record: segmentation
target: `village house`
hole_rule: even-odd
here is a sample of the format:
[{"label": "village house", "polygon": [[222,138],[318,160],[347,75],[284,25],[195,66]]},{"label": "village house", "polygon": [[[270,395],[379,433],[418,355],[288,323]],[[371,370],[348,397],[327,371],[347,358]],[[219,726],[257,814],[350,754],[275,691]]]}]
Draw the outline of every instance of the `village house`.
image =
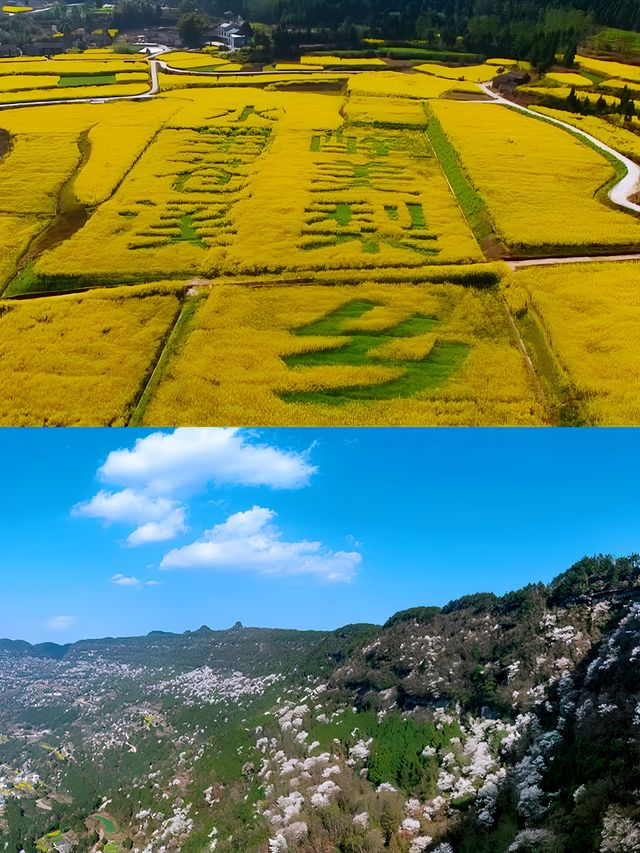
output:
[{"label": "village house", "polygon": [[234,20],[221,23],[213,28],[213,36],[224,44],[231,50],[235,50],[244,46],[248,42],[248,37],[242,30],[244,23],[243,19],[239,17]]},{"label": "village house", "polygon": [[519,86],[530,82],[530,76],[527,72],[521,71],[513,71],[496,76],[492,81],[490,86],[500,92],[511,92]]}]

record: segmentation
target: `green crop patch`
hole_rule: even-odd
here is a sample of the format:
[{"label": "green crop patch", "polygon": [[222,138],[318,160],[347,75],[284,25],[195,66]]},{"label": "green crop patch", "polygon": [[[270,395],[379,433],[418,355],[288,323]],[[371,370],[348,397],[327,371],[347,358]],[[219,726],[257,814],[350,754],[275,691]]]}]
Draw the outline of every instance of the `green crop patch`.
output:
[{"label": "green crop patch", "polygon": [[118,81],[115,74],[103,73],[92,75],[65,75],[60,77],[58,84],[59,87],[94,86],[111,85],[116,85]]},{"label": "green crop patch", "polygon": [[470,348],[466,343],[432,340],[425,341],[423,354],[404,357],[387,356],[382,348],[391,341],[401,341],[426,335],[436,329],[439,323],[438,318],[416,314],[381,331],[345,328],[349,322],[361,318],[376,307],[376,303],[365,300],[356,300],[342,306],[321,319],[293,331],[298,336],[314,335],[338,338],[334,345],[288,356],[283,359],[289,368],[304,368],[331,365],[358,366],[373,364],[403,369],[401,375],[382,383],[307,391],[280,392],[283,401],[337,403],[358,399],[380,400],[413,396],[421,391],[440,386],[462,366]]}]

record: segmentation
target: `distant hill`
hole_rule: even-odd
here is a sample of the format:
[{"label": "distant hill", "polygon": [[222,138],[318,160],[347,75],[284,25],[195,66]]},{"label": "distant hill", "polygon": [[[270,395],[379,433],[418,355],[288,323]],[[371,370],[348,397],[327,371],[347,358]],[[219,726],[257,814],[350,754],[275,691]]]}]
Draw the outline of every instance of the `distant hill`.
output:
[{"label": "distant hill", "polygon": [[[319,853],[632,853],[640,848],[640,557],[585,556],[548,584],[535,583],[501,596],[488,592],[468,594],[441,607],[421,605],[393,614],[384,625],[352,624],[333,631],[301,631],[244,627],[237,623],[227,630],[200,629],[182,634],[153,631],[148,636],[86,640],[67,646],[0,640],[0,846],[14,853],[49,850],[56,832],[79,853],[118,848],[156,853],[233,853]],[[106,801],[100,820],[91,816]]]}]

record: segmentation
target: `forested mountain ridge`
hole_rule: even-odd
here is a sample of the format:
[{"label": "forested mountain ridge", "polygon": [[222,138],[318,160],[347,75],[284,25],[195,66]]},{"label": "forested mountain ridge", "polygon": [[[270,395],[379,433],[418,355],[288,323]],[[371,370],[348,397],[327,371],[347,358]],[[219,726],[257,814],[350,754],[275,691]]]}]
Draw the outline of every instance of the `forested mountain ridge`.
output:
[{"label": "forested mountain ridge", "polygon": [[[331,0],[322,3],[315,0],[241,0],[239,9],[246,20],[263,22],[276,27],[273,36],[276,55],[297,49],[300,44],[316,44],[322,42],[358,47],[363,36],[384,39],[387,44],[419,46],[436,50],[470,52],[488,56],[515,57],[532,61],[536,66],[554,62],[556,54],[562,53],[572,62],[576,49],[587,41],[588,36],[600,27],[613,27],[634,31],[640,27],[640,8],[634,0],[562,0],[554,3],[524,0],[413,0],[406,2],[379,0]],[[204,0],[203,8],[215,14],[221,7],[213,0]]]},{"label": "forested mountain ridge", "polygon": [[146,637],[79,642],[67,648],[0,642],[0,839],[10,851],[54,850],[54,840],[68,850],[206,851],[384,853],[458,853],[640,851],[640,557],[583,559],[549,584],[534,584],[500,597],[487,592],[466,596],[441,608],[422,606],[395,614],[384,626],[352,625],[334,632],[277,631],[236,626],[228,631],[200,630],[179,635],[154,632]]}]

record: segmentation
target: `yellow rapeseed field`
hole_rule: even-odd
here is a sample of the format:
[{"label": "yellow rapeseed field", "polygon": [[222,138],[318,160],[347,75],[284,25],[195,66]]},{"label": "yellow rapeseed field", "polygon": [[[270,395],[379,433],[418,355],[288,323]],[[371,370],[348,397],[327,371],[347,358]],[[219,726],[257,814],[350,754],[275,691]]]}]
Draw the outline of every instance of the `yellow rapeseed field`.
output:
[{"label": "yellow rapeseed field", "polygon": [[135,72],[117,72],[115,75],[117,82],[122,83],[138,83],[142,82],[149,83],[149,71],[137,71]]},{"label": "yellow rapeseed field", "polygon": [[116,62],[141,63],[146,63],[147,59],[145,55],[139,53],[135,54],[124,54],[116,53],[112,47],[106,48],[91,48],[81,52],[73,52],[54,54],[50,59],[57,60],[83,62],[90,60],[100,60]]},{"label": "yellow rapeseed field", "polygon": [[[33,135],[60,134],[72,134],[77,137],[82,131],[87,130],[106,118],[113,111],[124,106],[122,103],[108,103],[102,104],[77,104],[51,105],[11,109],[0,113],[0,126],[16,136],[27,134]],[[145,104],[134,104],[125,106],[144,108]]]},{"label": "yellow rapeseed field", "polygon": [[543,80],[548,80],[566,87],[589,87],[594,85],[590,79],[578,73],[572,72],[547,72],[544,76]]},{"label": "yellow rapeseed field", "polygon": [[0,94],[0,103],[8,104],[12,103],[57,101],[69,99],[87,99],[116,97],[137,95],[146,93],[149,89],[148,83],[141,83],[133,82],[91,86],[87,85],[50,88],[51,89],[30,89],[26,91],[15,92],[4,92]]},{"label": "yellow rapeseed field", "polygon": [[[42,127],[40,133],[26,133],[15,137],[9,154],[0,160],[0,213],[17,214],[51,214],[55,212],[59,189],[76,167],[80,158],[76,133],[47,132]],[[0,126],[8,126],[4,114],[0,119]]]},{"label": "yellow rapeseed field", "polygon": [[92,124],[88,133],[90,152],[89,158],[75,180],[74,193],[82,203],[93,206],[107,199],[158,131],[162,123],[179,109],[179,104],[163,99],[143,102],[120,102],[102,105],[97,113],[94,107],[85,107],[87,122],[99,120]]},{"label": "yellow rapeseed field", "polygon": [[607,90],[619,95],[621,90],[625,88],[629,89],[630,93],[636,98],[640,95],[640,80],[635,82],[630,82],[625,80],[615,79],[608,79],[599,84],[599,89],[607,91]]},{"label": "yellow rapeseed field", "polygon": [[577,64],[586,71],[601,75],[608,77],[617,78],[633,82],[640,82],[640,67],[633,65],[611,61],[600,60],[589,57],[578,55],[576,59]]},{"label": "yellow rapeseed field", "polygon": [[[213,91],[192,90],[184,97],[167,95],[156,102],[178,106],[112,197],[99,207],[88,223],[67,242],[40,257],[35,270],[42,276],[106,276],[111,282],[122,270],[131,275],[178,275],[261,274],[288,270],[357,269],[475,261],[483,259],[422,132],[360,124],[343,130],[343,95],[221,89]],[[77,180],[77,193],[89,202],[91,159]],[[104,153],[109,133],[99,125],[88,133],[101,135]],[[393,119],[407,114],[407,104],[397,106]],[[415,122],[415,105],[411,105],[411,122]],[[393,100],[387,98],[387,116]]]},{"label": "yellow rapeseed field", "polygon": [[45,226],[47,220],[42,220],[34,216],[13,216],[8,214],[0,213],[0,234],[2,234],[2,240],[0,244],[0,294],[11,277],[17,261],[27,247],[28,243],[35,234]]},{"label": "yellow rapeseed field", "polygon": [[331,83],[339,83],[348,79],[348,75],[339,73],[333,74],[306,74],[302,80],[300,75],[286,72],[280,73],[239,76],[231,72],[240,70],[240,66],[227,65],[225,70],[207,75],[159,73],[158,78],[163,92],[196,88],[242,87],[246,88],[263,87],[274,87],[285,84],[300,84],[321,83],[326,86]]},{"label": "yellow rapeseed field", "polygon": [[390,71],[364,73],[351,76],[348,83],[348,90],[351,95],[369,95],[424,99],[437,98],[450,91],[475,92],[480,93],[479,87],[474,83],[441,78],[423,74],[400,74]]},{"label": "yellow rapeseed field", "polygon": [[59,76],[42,74],[37,75],[23,74],[0,75],[0,93],[21,91],[21,90],[53,88],[58,86]]},{"label": "yellow rapeseed field", "polygon": [[181,304],[169,288],[124,288],[116,292],[96,291],[86,295],[0,303],[0,424],[25,426],[116,425],[125,423],[158,352],[177,316]]},{"label": "yellow rapeseed field", "polygon": [[418,131],[376,129],[360,126],[315,133],[286,126],[274,135],[259,171],[252,181],[251,195],[238,204],[236,223],[237,234],[228,251],[225,269],[241,274],[275,272],[291,269],[310,270],[349,268],[355,269],[475,261],[482,256],[428,146],[425,135]]},{"label": "yellow rapeseed field", "polygon": [[[535,95],[561,104],[565,102],[571,91],[571,87],[567,86],[548,87],[542,86],[520,86],[519,91]],[[601,96],[608,105],[615,105],[619,103],[619,98],[612,95],[599,92],[579,92],[579,98],[583,101],[585,97],[592,103],[596,103]]]},{"label": "yellow rapeseed field", "polygon": [[604,157],[566,131],[499,105],[434,100],[429,104],[458,153],[471,181],[485,201],[499,236],[511,247],[522,250],[542,250],[555,246],[636,246],[640,241],[640,224],[635,217],[609,206],[594,193],[614,176],[614,169]]},{"label": "yellow rapeseed field", "polygon": [[299,63],[277,63],[274,67],[274,71],[297,71],[322,70],[323,66],[321,65],[313,65],[306,63],[303,65]]},{"label": "yellow rapeseed field", "polygon": [[640,373],[640,350],[637,343],[640,332],[640,264],[632,262],[618,263],[576,264],[524,270],[515,273],[511,281],[528,291],[530,303],[545,330],[551,348],[566,371],[585,407],[588,416],[596,425],[640,425],[640,388],[634,378]]},{"label": "yellow rapeseed field", "polygon": [[347,101],[343,112],[344,116],[350,123],[357,124],[385,125],[422,126],[426,125],[427,121],[425,110],[419,101],[406,98],[352,95]]},{"label": "yellow rapeseed field", "polygon": [[304,55],[300,57],[300,63],[304,65],[318,66],[330,68],[338,67],[348,69],[368,68],[374,66],[384,67],[386,64],[382,59],[373,57],[371,58],[364,57],[360,58],[349,58],[334,56],[310,56]]},{"label": "yellow rapeseed field", "polygon": [[229,64],[229,60],[226,58],[217,54],[212,55],[206,53],[183,51],[172,51],[160,55],[159,59],[171,67],[183,70],[198,68],[205,68],[211,66],[223,66]]},{"label": "yellow rapeseed field", "polygon": [[62,76],[69,75],[88,75],[104,73],[147,71],[149,66],[146,60],[138,58],[128,59],[118,55],[114,58],[104,57],[87,59],[84,55],[65,55],[59,58],[45,59],[36,58],[0,60],[0,75],[15,74],[41,74]]},{"label": "yellow rapeseed field", "polygon": [[[619,126],[604,118],[573,113],[541,107],[532,107],[537,112],[559,119],[585,131],[614,149],[632,159],[640,161],[640,137],[624,127]],[[611,116],[614,120],[619,117]]]},{"label": "yellow rapeseed field", "polygon": [[[42,256],[36,271],[49,275],[62,274],[74,276],[95,273],[112,278],[120,273],[158,277],[166,273],[177,274],[201,271],[204,265],[215,266],[230,232],[227,216],[231,194],[243,188],[247,165],[257,156],[262,139],[236,138],[229,152],[224,150],[229,140],[225,135],[201,135],[196,131],[167,130],[161,132],[143,154],[113,197],[101,205],[85,227],[64,244]],[[242,162],[225,183],[224,165],[236,157]],[[194,170],[194,157],[201,164]]]},{"label": "yellow rapeseed field", "polygon": [[434,63],[425,63],[414,67],[414,70],[438,77],[450,80],[463,81],[482,83],[492,80],[499,73],[494,65],[485,64],[479,65],[463,66],[451,67]]},{"label": "yellow rapeseed field", "polygon": [[523,360],[511,338],[507,318],[495,291],[450,285],[366,285],[250,288],[224,285],[215,288],[197,314],[192,331],[165,374],[145,414],[145,424],[306,425],[531,424],[544,422],[544,414],[534,395]]}]

